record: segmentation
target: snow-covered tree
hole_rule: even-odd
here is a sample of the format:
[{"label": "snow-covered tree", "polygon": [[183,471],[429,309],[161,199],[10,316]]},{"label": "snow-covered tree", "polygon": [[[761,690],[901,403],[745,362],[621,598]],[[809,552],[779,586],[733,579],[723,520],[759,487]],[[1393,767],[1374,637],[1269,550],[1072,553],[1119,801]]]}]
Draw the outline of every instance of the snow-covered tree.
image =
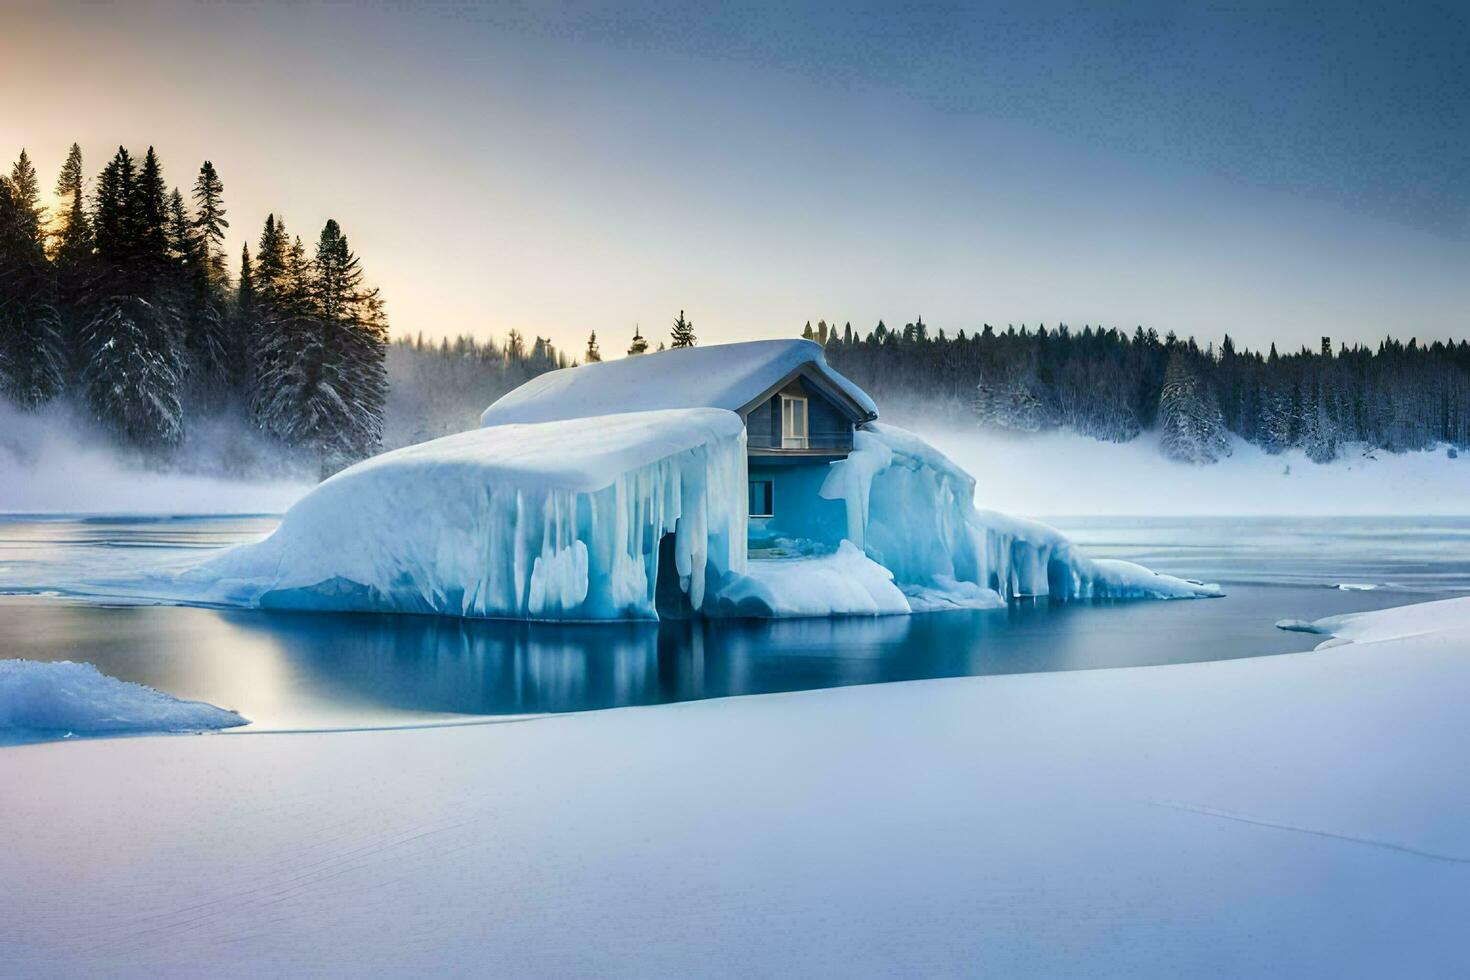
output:
[{"label": "snow-covered tree", "polygon": [[585,354],[586,363],[596,363],[602,360],[596,336],[595,330],[590,333]]},{"label": "snow-covered tree", "polygon": [[635,333],[627,353],[631,356],[641,355],[647,352],[648,346],[646,339],[642,337],[639,327],[635,324]]},{"label": "snow-covered tree", "polygon": [[1170,359],[1160,397],[1158,416],[1161,449],[1169,458],[1195,464],[1213,463],[1231,454],[1230,438],[1214,393],[1205,386],[1183,350],[1176,350]]},{"label": "snow-covered tree", "polygon": [[359,263],[336,221],[328,220],[319,238],[314,262],[293,272],[299,260],[287,259],[288,288],[293,275],[307,275],[305,312],[284,311],[275,323],[265,348],[261,376],[257,379],[258,413],[270,431],[291,445],[315,452],[324,474],[376,452],[381,441],[383,409],[388,387],[384,363],[388,327],[377,291],[364,287]]},{"label": "snow-covered tree", "polygon": [[103,299],[86,327],[83,340],[86,354],[83,376],[88,402],[96,418],[134,444],[147,447],[176,445],[182,438],[184,430],[182,399],[183,367],[173,313],[140,295],[114,294]]}]

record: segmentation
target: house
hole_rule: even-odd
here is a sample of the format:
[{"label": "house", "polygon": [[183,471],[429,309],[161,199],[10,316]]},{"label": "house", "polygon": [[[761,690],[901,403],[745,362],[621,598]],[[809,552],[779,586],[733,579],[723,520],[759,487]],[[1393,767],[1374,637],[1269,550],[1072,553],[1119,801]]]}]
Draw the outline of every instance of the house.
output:
[{"label": "house", "polygon": [[550,372],[534,379],[495,402],[482,414],[481,426],[539,422],[653,410],[709,407],[735,411],[746,424],[749,547],[758,554],[801,549],[804,541],[835,549],[846,531],[845,504],[819,495],[831,463],[845,458],[852,450],[854,428],[878,417],[872,398],[826,363],[822,348],[812,341],[793,339],[674,349]]}]

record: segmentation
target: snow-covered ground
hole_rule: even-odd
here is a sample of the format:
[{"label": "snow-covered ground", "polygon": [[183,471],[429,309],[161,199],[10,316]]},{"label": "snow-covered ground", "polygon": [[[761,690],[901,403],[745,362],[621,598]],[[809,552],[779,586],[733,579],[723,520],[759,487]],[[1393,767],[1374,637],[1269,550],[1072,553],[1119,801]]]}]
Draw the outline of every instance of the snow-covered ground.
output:
[{"label": "snow-covered ground", "polygon": [[1146,433],[1131,442],[1117,445],[1063,432],[1013,436],[983,430],[916,426],[916,432],[977,478],[977,505],[1024,515],[1381,515],[1385,514],[1470,515],[1470,453],[1451,460],[1444,449],[1402,454],[1375,451],[1369,459],[1361,447],[1350,447],[1342,460],[1322,465],[1312,463],[1298,449],[1276,456],[1236,439],[1231,457],[1213,465],[1191,465],[1171,461],[1160,454],[1156,433]]},{"label": "snow-covered ground", "polygon": [[0,795],[0,964],[19,976],[493,975],[622,976],[1458,976],[1470,954],[1463,918],[1470,881],[1470,786],[1460,772],[1470,733],[1470,600],[1453,600],[1331,623],[1355,642],[1315,653],[1188,665],[930,681],[622,710],[476,727],[307,735],[271,734],[56,743],[0,750]]}]

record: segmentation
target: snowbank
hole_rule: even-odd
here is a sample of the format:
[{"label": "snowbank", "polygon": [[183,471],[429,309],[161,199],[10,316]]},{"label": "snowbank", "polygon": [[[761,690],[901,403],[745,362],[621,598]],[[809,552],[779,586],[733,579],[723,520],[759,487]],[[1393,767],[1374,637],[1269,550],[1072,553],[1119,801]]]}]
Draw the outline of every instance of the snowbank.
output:
[{"label": "snowbank", "polygon": [[481,416],[481,426],[557,421],[629,412],[705,407],[737,411],[807,364],[814,366],[820,379],[835,386],[872,416],[877,416],[877,408],[867,394],[827,364],[820,344],[796,338],[675,349],[568,368],[540,375],[498,399]]},{"label": "snowbank", "polygon": [[0,743],[71,734],[80,735],[185,732],[227,728],[249,723],[237,713],[200,702],[181,700],[148,687],[106,676],[87,663],[0,660]]},{"label": "snowbank", "polygon": [[679,591],[696,611],[703,605],[707,585],[745,569],[744,429],[737,414],[719,409],[688,409],[478,429],[383,454],[334,475],[287,512],[279,528],[264,542],[233,548],[182,578],[199,599],[257,607],[395,611],[466,616],[570,620],[656,618],[659,560],[673,561]]},{"label": "snowbank", "polygon": [[1,971],[23,976],[437,976],[494,973],[511,976],[1449,977],[1463,974],[1470,950],[1464,919],[1470,840],[1470,781],[1463,779],[1463,747],[1470,742],[1470,660],[1464,648],[1406,639],[1305,654],[1183,665],[888,684],[564,716],[544,721],[393,732],[91,742],[0,751],[5,846],[0,851]]},{"label": "snowbank", "polygon": [[1281,629],[1300,632],[1329,635],[1333,637],[1319,645],[1318,650],[1349,643],[1358,644],[1382,643],[1387,641],[1432,638],[1436,642],[1453,642],[1465,650],[1470,650],[1470,597],[1459,597],[1365,612],[1329,617],[1309,622],[1298,620],[1283,620],[1275,624]]},{"label": "snowbank", "polygon": [[1365,456],[1363,447],[1348,447],[1343,458],[1328,464],[1313,464],[1299,449],[1272,456],[1254,445],[1235,439],[1230,456],[1213,465],[1196,466],[1172,461],[1160,455],[1157,433],[1145,433],[1127,444],[1107,443],[1063,431],[1018,435],[950,427],[922,427],[916,431],[975,477],[984,505],[1011,513],[1031,515],[1138,515],[1142,516],[1241,515],[1470,515],[1470,453],[1451,460],[1444,449],[1398,454],[1377,451]]}]

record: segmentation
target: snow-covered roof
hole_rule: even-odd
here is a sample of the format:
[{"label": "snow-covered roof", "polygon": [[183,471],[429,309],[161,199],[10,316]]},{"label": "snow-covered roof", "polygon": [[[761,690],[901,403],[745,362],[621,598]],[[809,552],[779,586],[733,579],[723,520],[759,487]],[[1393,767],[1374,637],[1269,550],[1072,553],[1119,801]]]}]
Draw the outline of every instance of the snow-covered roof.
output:
[{"label": "snow-covered roof", "polygon": [[704,407],[739,411],[793,375],[804,372],[843,396],[872,418],[878,413],[870,396],[827,364],[821,346],[805,339],[770,340],[670,350],[559,370],[538,376],[497,400],[481,416],[481,426],[544,422],[631,412]]},{"label": "snow-covered roof", "polygon": [[[322,484],[351,483],[359,488],[374,485],[364,475],[385,482],[399,474],[426,487],[460,473],[477,486],[487,485],[539,490],[556,489],[590,492],[610,485],[626,473],[699,446],[737,438],[743,429],[739,417],[725,410],[699,409],[624,413],[609,417],[574,418],[534,424],[514,423],[492,429],[471,430],[388,452],[356,464]],[[346,509],[361,515],[362,500]]]}]

